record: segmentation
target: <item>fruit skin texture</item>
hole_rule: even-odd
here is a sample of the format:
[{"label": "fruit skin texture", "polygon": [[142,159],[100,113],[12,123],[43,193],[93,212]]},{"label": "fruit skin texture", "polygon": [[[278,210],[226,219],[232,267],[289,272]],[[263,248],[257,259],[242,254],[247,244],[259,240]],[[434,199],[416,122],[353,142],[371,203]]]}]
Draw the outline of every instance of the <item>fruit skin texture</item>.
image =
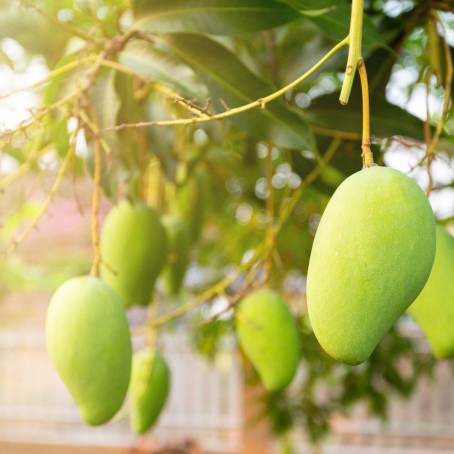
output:
[{"label": "fruit skin texture", "polygon": [[310,321],[317,339],[326,352],[335,359],[353,365],[363,362],[370,356],[379,341],[414,300],[422,289],[430,273],[435,253],[435,221],[430,205],[425,195],[415,182],[399,171],[383,167],[371,167],[356,173],[345,180],[334,193],[321,219],[315,238],[309,264],[307,280],[307,302]]},{"label": "fruit skin texture", "polygon": [[261,289],[250,294],[241,301],[236,312],[235,322],[240,346],[257,371],[267,391],[277,391],[287,386],[292,380],[296,372],[300,358],[299,335],[295,320],[284,300],[272,290],[266,289]]},{"label": "fruit skin texture", "polygon": [[166,293],[169,295],[174,295],[179,294],[190,259],[191,245],[191,234],[188,225],[186,221],[176,216],[166,216],[163,221],[167,233],[168,243],[168,263],[164,269],[163,274],[163,281]]},{"label": "fruit skin texture", "polygon": [[134,205],[128,202],[122,202],[111,210],[106,219],[103,227],[101,239],[101,278],[110,285],[121,296],[127,307],[134,305],[148,305],[151,299],[156,280],[166,262],[167,252],[167,242],[166,233],[156,213],[153,209],[142,203]]},{"label": "fruit skin texture", "polygon": [[134,354],[130,389],[131,403],[131,425],[134,431],[139,434],[143,434],[153,426],[157,421],[160,414],[166,403],[169,394],[171,377],[169,368],[164,358],[158,351],[145,350]]},{"label": "fruit skin texture", "polygon": [[114,291],[99,279],[91,276],[85,276],[68,280],[57,289],[52,298],[47,313],[46,327],[47,349],[57,371],[78,406],[82,419],[90,425],[98,425],[109,421],[121,407],[127,392],[131,369],[132,350],[129,329],[122,301]]},{"label": "fruit skin texture", "polygon": [[446,358],[454,356],[454,242],[454,238],[441,226],[437,226],[436,233],[436,251],[434,264],[428,280],[424,288],[408,311],[421,328],[428,340],[434,355],[438,358]]}]

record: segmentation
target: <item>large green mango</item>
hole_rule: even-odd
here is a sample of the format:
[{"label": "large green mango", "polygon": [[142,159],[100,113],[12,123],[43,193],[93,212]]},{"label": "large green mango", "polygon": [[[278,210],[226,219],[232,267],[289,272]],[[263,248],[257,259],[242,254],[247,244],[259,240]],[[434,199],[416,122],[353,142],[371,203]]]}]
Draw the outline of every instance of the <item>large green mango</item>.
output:
[{"label": "large green mango", "polygon": [[418,295],[428,278],[435,254],[435,221],[430,205],[424,193],[414,181],[399,171],[383,167],[371,167],[356,173],[345,180],[334,193],[322,217],[315,238],[309,264],[307,282],[307,300],[309,316],[315,334],[320,344],[334,359],[353,365],[363,362],[370,356],[377,344]]},{"label": "large green mango", "polygon": [[446,358],[454,356],[454,238],[441,226],[437,226],[435,261],[429,278],[424,288],[415,301],[409,308],[409,312],[421,328],[428,340],[434,355],[438,358]]},{"label": "large green mango", "polygon": [[123,299],[127,307],[134,305],[146,305],[150,302],[157,277],[165,264],[167,256],[167,242],[166,233],[156,213],[153,209],[142,203],[134,205],[128,202],[122,202],[111,210],[106,219],[103,227],[101,239],[101,278],[115,289]]},{"label": "large green mango", "polygon": [[292,380],[296,372],[300,358],[299,334],[295,321],[287,305],[279,295],[268,289],[261,289],[250,294],[241,301],[237,309],[235,318],[238,337],[241,348],[256,369],[267,391],[277,391],[288,385]]},{"label": "large green mango", "polygon": [[82,419],[90,425],[98,425],[109,421],[121,407],[127,392],[130,377],[132,352],[130,333],[122,301],[114,291],[99,279],[91,276],[85,276],[71,279],[59,287],[53,296],[48,309],[46,327],[47,349],[57,371],[78,406]]},{"label": "large green mango", "polygon": [[134,431],[140,434],[144,433],[152,427],[157,421],[160,414],[166,403],[169,394],[170,386],[170,370],[163,356],[157,351],[145,350],[134,354],[130,390],[131,420],[131,424]]},{"label": "large green mango", "polygon": [[169,295],[174,295],[179,294],[190,259],[191,245],[191,235],[188,225],[186,221],[176,216],[167,216],[162,220],[166,229],[168,241],[168,262],[163,271],[163,281],[166,293]]}]

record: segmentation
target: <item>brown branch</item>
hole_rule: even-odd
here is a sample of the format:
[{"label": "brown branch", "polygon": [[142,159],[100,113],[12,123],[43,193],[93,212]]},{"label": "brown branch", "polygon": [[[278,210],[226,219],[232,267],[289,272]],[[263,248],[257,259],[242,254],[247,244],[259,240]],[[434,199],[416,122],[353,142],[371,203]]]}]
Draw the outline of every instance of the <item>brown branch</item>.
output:
[{"label": "brown branch", "polygon": [[134,123],[125,123],[101,130],[101,133],[123,130],[124,129],[139,128],[155,126],[167,126],[190,125],[225,119],[256,108],[266,108],[266,105],[282,96],[289,91],[297,86],[313,74],[328,60],[348,43],[347,38],[337,44],[323,57],[312,67],[301,76],[284,87],[274,92],[269,95],[241,106],[229,109],[221,113],[212,115],[203,114],[194,118],[190,118],[170,120],[145,121]]}]

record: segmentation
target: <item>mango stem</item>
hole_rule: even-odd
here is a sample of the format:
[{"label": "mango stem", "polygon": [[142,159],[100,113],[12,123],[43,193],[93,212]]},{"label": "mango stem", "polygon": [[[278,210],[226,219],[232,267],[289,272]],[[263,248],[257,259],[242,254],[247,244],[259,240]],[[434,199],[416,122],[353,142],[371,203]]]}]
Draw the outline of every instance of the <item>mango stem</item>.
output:
[{"label": "mango stem", "polygon": [[368,81],[366,67],[363,59],[361,59],[358,64],[358,70],[361,82],[362,98],[363,112],[362,119],[363,117],[362,134],[362,152],[363,168],[373,167],[375,165],[372,152],[370,146],[370,105]]},{"label": "mango stem", "polygon": [[353,84],[354,79],[358,65],[362,57],[362,44],[363,26],[364,4],[364,0],[352,0],[352,9],[349,34],[348,39],[349,50],[347,64],[345,72],[345,75],[339,100],[342,105],[346,105],[348,103]]}]

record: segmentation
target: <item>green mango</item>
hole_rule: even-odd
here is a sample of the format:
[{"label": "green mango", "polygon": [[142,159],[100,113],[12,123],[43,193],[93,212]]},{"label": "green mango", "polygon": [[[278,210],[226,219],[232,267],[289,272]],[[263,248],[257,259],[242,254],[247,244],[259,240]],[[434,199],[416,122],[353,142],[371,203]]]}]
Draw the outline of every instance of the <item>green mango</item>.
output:
[{"label": "green mango", "polygon": [[121,407],[127,392],[131,372],[132,348],[128,324],[121,299],[111,288],[96,277],[84,276],[68,280],[58,288],[51,300],[47,314],[46,327],[47,349],[55,367],[78,407],[83,420],[90,425],[98,425],[109,421]]},{"label": "green mango", "polygon": [[169,295],[175,295],[179,293],[184,279],[185,274],[190,262],[191,242],[191,237],[189,228],[187,222],[176,216],[167,216],[162,220],[167,233],[168,243],[168,262],[163,271],[163,281],[165,292]]},{"label": "green mango", "polygon": [[157,351],[145,350],[134,354],[130,390],[131,420],[131,425],[134,431],[139,434],[143,434],[148,430],[157,422],[158,418],[166,403],[169,394],[171,377],[170,370],[163,356]]},{"label": "green mango", "polygon": [[296,372],[300,358],[299,334],[296,323],[285,301],[273,291],[268,289],[260,289],[248,295],[239,303],[235,316],[236,329],[240,345],[246,356],[251,362],[257,371],[267,391],[277,391],[287,386],[292,380]]},{"label": "green mango", "polygon": [[454,238],[441,226],[437,226],[436,233],[436,251],[434,264],[428,280],[424,288],[408,311],[421,328],[427,338],[433,352],[437,358],[446,358],[454,356]]},{"label": "green mango", "polygon": [[396,170],[379,166],[365,169],[352,175],[341,184],[332,197],[325,210],[316,233],[309,264],[307,280],[307,299],[309,318],[316,337],[326,352],[335,359],[353,365],[363,362],[370,356],[377,344],[418,295],[428,278],[433,262],[435,251],[435,223],[433,213],[425,194],[411,178]]},{"label": "green mango", "polygon": [[122,202],[111,210],[106,219],[103,228],[101,238],[101,278],[115,289],[123,299],[127,307],[134,305],[148,305],[151,299],[156,280],[165,264],[167,256],[167,239],[165,230],[160,221],[159,217],[153,209],[142,203],[134,205],[128,202]]}]

